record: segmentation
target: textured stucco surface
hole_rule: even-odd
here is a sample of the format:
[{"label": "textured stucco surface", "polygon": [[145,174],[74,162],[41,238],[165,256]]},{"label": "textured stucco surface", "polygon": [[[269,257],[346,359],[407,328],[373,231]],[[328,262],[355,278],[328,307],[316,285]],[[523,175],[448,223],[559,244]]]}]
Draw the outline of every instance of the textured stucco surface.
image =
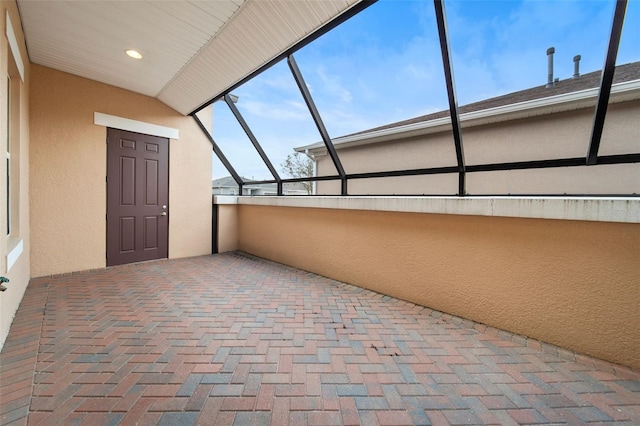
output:
[{"label": "textured stucco surface", "polygon": [[104,267],[106,263],[106,128],[93,124],[94,111],[178,129],[181,139],[170,141],[169,176],[169,257],[174,258],[211,253],[211,215],[211,146],[192,119],[181,115],[155,99],[34,64],[32,70],[31,115],[31,175],[32,277]]},{"label": "textured stucco surface", "polygon": [[218,205],[218,252],[221,253],[237,250],[238,248],[238,228],[237,205]]},{"label": "textured stucco surface", "polygon": [[[0,30],[3,36],[0,42],[0,69],[4,76],[11,73],[14,88],[12,102],[19,102],[20,108],[19,118],[14,117],[13,124],[19,127],[12,129],[15,138],[11,153],[12,169],[20,178],[12,183],[19,185],[19,197],[13,198],[12,215],[12,234],[9,239],[4,231],[0,233],[0,274],[10,279],[5,292],[0,293],[0,349],[6,339],[12,320],[25,292],[30,276],[30,237],[29,214],[29,112],[30,68],[17,6],[14,2],[2,1],[0,5]],[[8,11],[25,69],[24,82],[18,83],[20,78],[8,70],[10,54],[6,34],[6,21],[5,16]],[[7,85],[3,83],[0,87],[0,123],[1,147],[6,146],[7,104]],[[20,241],[23,245],[23,251],[11,269],[7,272],[7,255]],[[0,199],[5,200],[7,196],[6,171],[6,161],[0,161]],[[5,206],[0,211],[0,229],[6,230],[7,215]],[[19,84],[19,90],[15,90],[15,84]]]},{"label": "textured stucco surface", "polygon": [[[462,136],[465,164],[471,165],[579,157],[584,157],[588,149],[593,121],[593,108],[582,109],[470,127],[463,123]],[[612,165],[466,173],[466,190],[469,195],[500,194],[640,194],[640,165],[636,164]],[[399,170],[449,166],[457,165],[452,132],[441,132],[390,141],[352,147],[335,146],[346,173]],[[351,180],[348,184],[349,194],[454,194],[458,192],[457,173],[452,174]],[[640,132],[640,100],[610,104],[604,127],[599,155],[613,155],[638,153],[640,149],[637,136]],[[318,194],[339,194],[340,182],[328,181],[317,183]],[[325,174],[336,175],[330,156],[318,156],[318,170]]]},{"label": "textured stucco surface", "polygon": [[435,309],[548,342],[571,350],[629,366],[640,367],[640,317],[637,310],[640,305],[640,265],[637,255],[640,249],[640,228],[639,224],[426,214],[239,205],[238,210],[239,249],[252,254],[417,303]]}]

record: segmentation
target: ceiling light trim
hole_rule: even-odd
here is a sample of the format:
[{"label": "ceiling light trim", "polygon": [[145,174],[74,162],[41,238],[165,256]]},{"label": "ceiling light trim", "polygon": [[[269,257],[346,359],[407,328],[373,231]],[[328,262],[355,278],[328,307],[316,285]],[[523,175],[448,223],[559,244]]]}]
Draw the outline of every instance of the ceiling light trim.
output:
[{"label": "ceiling light trim", "polygon": [[131,58],[136,59],[138,60],[143,58],[143,56],[138,50],[134,49],[126,49],[125,52],[125,54]]}]

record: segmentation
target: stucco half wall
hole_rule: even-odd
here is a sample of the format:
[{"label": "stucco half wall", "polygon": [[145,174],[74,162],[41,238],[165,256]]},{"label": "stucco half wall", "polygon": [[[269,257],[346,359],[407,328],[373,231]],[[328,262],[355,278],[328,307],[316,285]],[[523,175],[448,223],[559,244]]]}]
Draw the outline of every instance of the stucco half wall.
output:
[{"label": "stucco half wall", "polygon": [[98,112],[179,130],[179,140],[170,139],[169,178],[169,257],[174,258],[207,254],[211,253],[211,145],[191,117],[185,117],[153,98],[37,65],[32,65],[32,76],[30,128],[31,135],[30,178],[32,277],[105,267],[106,263],[106,127],[94,124],[94,113]]},{"label": "stucco half wall", "polygon": [[240,203],[238,210],[239,249],[251,254],[313,272],[432,308],[623,365],[640,368],[640,317],[637,310],[640,305],[640,261],[640,225],[636,223],[485,216],[250,205]]}]

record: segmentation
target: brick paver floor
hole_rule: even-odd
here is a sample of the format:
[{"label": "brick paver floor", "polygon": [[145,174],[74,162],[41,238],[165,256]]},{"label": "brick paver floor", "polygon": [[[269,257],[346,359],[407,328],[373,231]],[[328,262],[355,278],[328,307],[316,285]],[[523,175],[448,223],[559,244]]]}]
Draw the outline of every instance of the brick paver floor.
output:
[{"label": "brick paver floor", "polygon": [[32,280],[0,357],[1,424],[172,425],[294,425],[563,424],[607,423],[640,424],[640,380],[637,372],[585,357],[316,275],[237,253],[138,264]]}]

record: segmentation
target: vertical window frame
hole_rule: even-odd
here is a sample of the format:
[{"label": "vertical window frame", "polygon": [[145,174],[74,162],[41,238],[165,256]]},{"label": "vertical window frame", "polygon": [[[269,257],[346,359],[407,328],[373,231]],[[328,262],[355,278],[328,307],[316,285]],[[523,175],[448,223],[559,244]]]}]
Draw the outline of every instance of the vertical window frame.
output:
[{"label": "vertical window frame", "polygon": [[6,234],[9,238],[11,236],[12,226],[11,227],[12,217],[11,210],[13,205],[12,201],[11,178],[11,156],[12,134],[12,106],[12,82],[11,75],[7,72],[7,80],[6,121],[6,162]]},{"label": "vertical window frame", "polygon": [[7,58],[5,71],[7,78],[7,98],[5,123],[7,127],[5,152],[6,182],[6,234],[4,238],[4,246],[3,267],[5,274],[9,272],[20,257],[24,250],[24,245],[21,235],[21,181],[20,176],[21,170],[20,161],[21,141],[23,137],[22,131],[23,85],[25,81],[25,68],[22,55],[9,11],[7,10],[5,16],[5,27]]},{"label": "vertical window frame", "polygon": [[6,152],[5,156],[6,176],[6,216],[7,224],[5,229],[7,238],[11,240],[20,238],[20,225],[19,221],[20,215],[20,168],[19,164],[20,156],[20,139],[21,135],[20,126],[22,81],[19,75],[14,58],[9,54],[7,78],[7,103],[6,122],[7,130],[6,135],[7,139],[5,148]]}]

